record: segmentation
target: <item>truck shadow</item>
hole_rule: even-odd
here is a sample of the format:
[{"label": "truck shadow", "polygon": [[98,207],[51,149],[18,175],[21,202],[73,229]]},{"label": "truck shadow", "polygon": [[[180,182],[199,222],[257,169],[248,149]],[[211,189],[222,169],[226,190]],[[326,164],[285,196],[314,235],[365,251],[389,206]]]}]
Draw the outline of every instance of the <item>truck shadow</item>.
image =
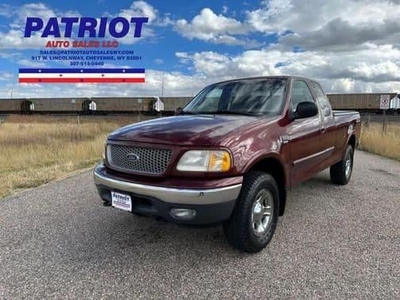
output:
[{"label": "truck shadow", "polygon": [[[154,218],[141,217],[128,215],[119,220],[108,228],[109,232],[113,233],[112,237],[119,249],[133,251],[146,251],[145,248],[151,248],[153,253],[158,251],[167,252],[180,252],[193,251],[198,255],[207,254],[220,251],[229,252],[233,255],[241,255],[231,248],[225,240],[221,225],[210,227],[190,227],[156,221]],[[126,228],[122,232],[120,228]]]},{"label": "truck shadow", "polygon": [[[273,255],[282,244],[288,243],[285,233],[293,218],[304,218],[305,212],[297,216],[300,206],[312,206],[318,211],[318,202],[314,199],[325,189],[330,189],[334,186],[330,184],[329,177],[324,174],[320,174],[289,191],[285,215],[280,218],[275,235],[268,247],[258,254],[254,255],[239,252],[232,248],[226,241],[223,233],[222,226],[212,227],[184,227],[169,223],[161,223],[152,218],[140,217],[111,208],[98,208],[103,211],[102,216],[93,221],[100,223],[86,228],[81,228],[72,238],[73,242],[67,245],[63,252],[71,260],[92,261],[97,263],[106,262],[117,258],[128,265],[169,264],[175,268],[177,262],[182,262],[191,267],[196,266],[200,263],[211,266],[216,263],[216,257],[227,262],[231,259],[248,259],[252,260],[260,255],[264,256]],[[90,242],[82,237],[91,235]],[[78,256],[67,255],[70,253],[79,253]],[[101,229],[93,231],[93,227],[99,228],[101,222]]]}]

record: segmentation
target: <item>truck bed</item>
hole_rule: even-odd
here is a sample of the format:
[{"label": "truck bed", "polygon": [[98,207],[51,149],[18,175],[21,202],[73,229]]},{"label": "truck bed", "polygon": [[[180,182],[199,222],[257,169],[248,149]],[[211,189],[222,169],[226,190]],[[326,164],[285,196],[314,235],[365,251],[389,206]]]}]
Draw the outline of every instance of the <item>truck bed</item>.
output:
[{"label": "truck bed", "polygon": [[333,115],[333,116],[348,115],[360,114],[356,111],[342,110],[334,110],[332,111]]}]

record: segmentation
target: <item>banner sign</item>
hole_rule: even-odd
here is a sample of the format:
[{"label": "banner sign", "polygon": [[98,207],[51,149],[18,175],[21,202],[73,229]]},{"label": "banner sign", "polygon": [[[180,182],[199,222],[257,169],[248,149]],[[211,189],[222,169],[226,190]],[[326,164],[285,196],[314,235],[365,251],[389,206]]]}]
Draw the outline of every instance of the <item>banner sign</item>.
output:
[{"label": "banner sign", "polygon": [[32,69],[19,69],[19,82],[26,83],[125,83],[142,83],[146,81],[144,76],[146,70],[142,69],[88,69]]},{"label": "banner sign", "polygon": [[[106,17],[97,18],[91,17],[51,17],[46,20],[39,17],[27,17],[24,32],[24,38],[28,39],[39,35],[43,40],[44,49],[40,49],[37,54],[31,56],[31,61],[42,64],[49,63],[58,63],[65,66],[61,68],[19,68],[19,83],[26,83],[145,83],[145,69],[138,67],[136,63],[142,61],[142,56],[137,54],[134,50],[120,49],[119,39],[128,38],[138,39],[142,37],[143,27],[150,20],[146,17],[133,17],[129,18],[121,17],[110,18]],[[135,68],[114,68],[117,63],[131,64],[135,61]]]},{"label": "banner sign", "polygon": [[[88,17],[61,17],[60,23],[56,17],[50,17],[45,26],[43,18],[34,17],[28,17],[25,26],[24,37],[31,37],[33,32],[42,32],[41,37],[44,38],[51,37],[58,38],[62,37],[67,38],[71,38],[73,34],[73,29],[78,29],[76,36],[79,38],[83,38],[87,37],[87,33],[89,38],[105,38],[107,32],[114,38],[121,38],[126,36],[131,30],[131,24],[134,24],[134,30],[133,37],[140,38],[141,36],[143,24],[148,22],[148,18],[142,17],[133,17],[129,19],[121,17],[114,18],[109,21],[107,17],[103,17],[98,20],[96,18]],[[64,29],[60,30],[61,25],[64,25]]]}]

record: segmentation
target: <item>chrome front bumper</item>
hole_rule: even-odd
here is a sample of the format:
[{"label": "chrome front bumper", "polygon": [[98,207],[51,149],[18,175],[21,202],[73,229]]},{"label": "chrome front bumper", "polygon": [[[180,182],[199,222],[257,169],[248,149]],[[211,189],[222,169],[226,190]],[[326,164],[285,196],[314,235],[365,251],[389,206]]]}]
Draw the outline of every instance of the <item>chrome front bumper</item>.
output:
[{"label": "chrome front bumper", "polygon": [[137,195],[151,197],[167,203],[194,205],[203,205],[223,203],[236,200],[240,192],[242,184],[238,184],[224,187],[209,189],[202,189],[170,188],[147,185],[125,181],[113,177],[105,173],[103,164],[101,162],[94,170],[94,181],[97,186],[104,186],[111,190],[122,191]]}]

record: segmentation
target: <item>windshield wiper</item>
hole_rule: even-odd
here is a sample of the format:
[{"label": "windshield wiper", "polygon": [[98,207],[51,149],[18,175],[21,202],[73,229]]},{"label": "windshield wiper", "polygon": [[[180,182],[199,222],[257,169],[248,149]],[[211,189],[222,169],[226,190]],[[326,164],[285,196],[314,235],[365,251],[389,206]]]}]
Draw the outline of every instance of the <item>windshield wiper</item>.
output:
[{"label": "windshield wiper", "polygon": [[246,112],[233,111],[223,110],[216,110],[218,111],[210,112],[208,113],[211,114],[221,114],[236,115],[240,115],[253,116],[257,116],[257,114]]},{"label": "windshield wiper", "polygon": [[203,114],[214,115],[218,114],[237,115],[256,116],[258,116],[258,114],[251,113],[245,112],[232,111],[224,110],[218,110],[216,111],[201,111],[197,112],[189,111],[182,111],[178,114],[183,115],[198,115]]},{"label": "windshield wiper", "polygon": [[198,112],[188,111],[182,111],[178,114],[181,115],[195,115],[200,114]]}]

